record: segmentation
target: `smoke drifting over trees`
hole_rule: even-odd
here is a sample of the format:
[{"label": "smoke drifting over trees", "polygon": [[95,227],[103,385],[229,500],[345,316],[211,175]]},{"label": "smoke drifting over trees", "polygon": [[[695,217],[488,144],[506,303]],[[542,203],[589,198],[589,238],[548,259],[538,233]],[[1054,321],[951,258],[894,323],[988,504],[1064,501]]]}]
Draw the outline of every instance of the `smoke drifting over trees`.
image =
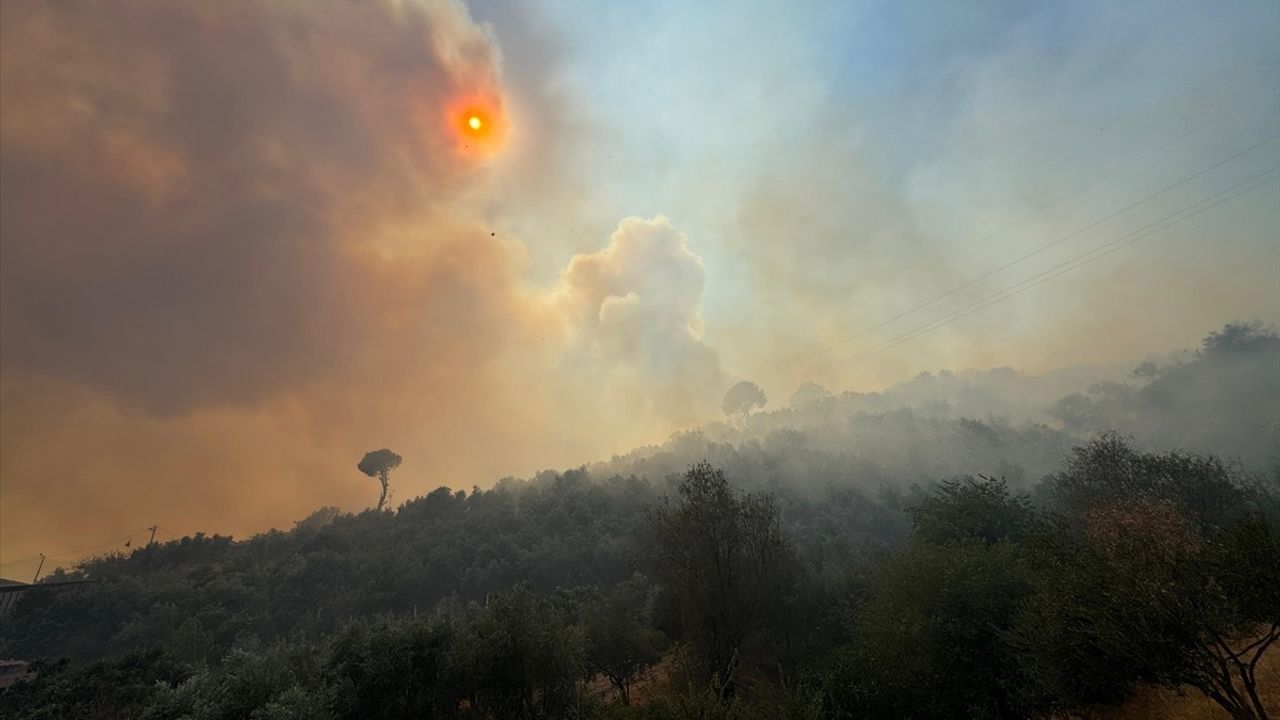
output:
[{"label": "smoke drifting over trees", "polygon": [[[555,107],[507,106],[502,53],[491,32],[458,1],[173,6],[152,0],[66,5],[20,0],[4,5],[0,94],[0,235],[5,261],[0,268],[1,468],[6,480],[4,544],[18,558],[40,551],[31,544],[54,526],[75,546],[162,511],[176,527],[193,527],[214,514],[241,533],[286,525],[303,511],[298,499],[320,492],[331,503],[354,506],[361,496],[345,476],[350,462],[374,442],[392,444],[426,472],[465,487],[504,474],[625,450],[712,415],[727,384],[717,353],[702,337],[703,263],[668,219],[616,216],[584,245],[554,257],[561,273],[532,282],[523,274],[532,248],[491,228],[486,193],[500,183],[517,196],[562,180],[547,175],[566,151]],[[502,163],[466,152],[445,112],[473,99],[521,124]],[[521,162],[534,145],[548,160],[526,175]],[[548,82],[554,68],[529,65],[527,83]],[[67,445],[81,448],[51,464],[46,458]],[[180,488],[141,479],[188,477]],[[42,502],[52,489],[61,502]]]},{"label": "smoke drifting over trees", "polygon": [[[1053,419],[1067,399],[1026,410],[1027,391],[1081,380],[1033,378],[1009,371],[924,376],[880,394],[801,392],[789,407],[712,425],[602,463],[465,492],[442,487],[388,512],[345,514],[323,507],[287,533],[274,531],[245,540],[199,535],[96,559],[53,579],[88,577],[98,582],[21,603],[0,632],[6,651],[22,657],[72,657],[76,666],[36,665],[40,680],[0,696],[0,708],[84,709],[70,688],[114,684],[93,701],[101,708],[252,713],[269,707],[333,718],[367,716],[374,704],[394,717],[615,717],[630,704],[645,712],[738,712],[750,717],[1022,718],[1122,701],[1139,682],[1191,688],[1239,718],[1259,718],[1275,697],[1266,652],[1275,643],[1280,572],[1280,477],[1262,459],[1277,438],[1250,423],[1271,417],[1268,397],[1233,395],[1234,408],[1191,401],[1270,381],[1277,336],[1257,326],[1229,325],[1207,337],[1203,347],[1117,383],[1106,395],[1129,403],[1065,421]],[[1232,422],[1235,459],[1158,446],[1172,438],[1198,449],[1226,438],[1220,425],[1196,423],[1218,411]],[[1085,424],[1099,417],[1125,419],[1130,430],[1155,429],[1142,441]],[[976,419],[955,413],[980,402],[1009,414]],[[260,694],[236,691],[248,672]]]},{"label": "smoke drifting over trees", "polygon": [[457,0],[0,0],[0,720],[1133,720],[1139,698],[1167,698],[1198,718],[1280,720],[1280,205],[1273,198],[1280,130],[1280,5],[1273,0],[1032,3],[789,2]]},{"label": "smoke drifting over trees", "polygon": [[749,381],[741,381],[729,388],[722,402],[721,409],[728,415],[747,415],[754,409],[764,407],[767,403],[766,395],[760,387]]},{"label": "smoke drifting over trees", "polygon": [[1280,341],[1274,333],[1255,324],[1233,323],[1206,336],[1203,347],[1187,358],[1176,358],[1162,363],[1144,362],[1135,369],[1132,383],[1103,382],[1091,385],[1086,393],[1074,393],[1058,401],[1049,412],[1069,430],[1079,432],[1101,427],[1117,428],[1154,447],[1195,449],[1215,452],[1253,467],[1261,467],[1280,456],[1280,403],[1272,401],[1280,395]]}]

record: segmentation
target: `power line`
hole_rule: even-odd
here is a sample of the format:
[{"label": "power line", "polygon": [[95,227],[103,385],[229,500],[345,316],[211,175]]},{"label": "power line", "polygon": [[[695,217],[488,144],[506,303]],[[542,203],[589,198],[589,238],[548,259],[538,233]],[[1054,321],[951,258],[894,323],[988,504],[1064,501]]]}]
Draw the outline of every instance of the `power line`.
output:
[{"label": "power line", "polygon": [[[1260,94],[1240,101],[1227,110],[1217,114],[1213,120],[1207,120],[1187,129],[1170,139],[1108,170],[1070,191],[1046,203],[1034,208],[1025,214],[927,264],[912,266],[890,276],[889,280],[895,280],[925,269],[936,267],[957,256],[992,239],[1038,215],[1065,202],[1097,184],[1109,179],[1138,163],[1160,152],[1209,126],[1219,117],[1233,112],[1241,107],[1258,101],[1264,96]],[[804,363],[819,357],[900,317],[899,315],[879,325],[859,332],[858,334],[804,356],[795,358],[794,362]],[[1280,89],[1280,84],[1269,88],[1266,94],[1269,95]]]},{"label": "power line", "polygon": [[[1165,141],[1141,154],[1133,157],[1093,178],[1070,191],[1031,210],[1021,216],[946,254],[932,263],[903,269],[887,278],[886,282],[916,274],[926,269],[933,268],[969,250],[1042,213],[1053,208],[1125,170],[1213,124],[1218,119],[1265,97],[1280,89],[1280,85],[1273,85],[1261,94],[1246,97],[1229,108]],[[806,363],[878,328],[868,328],[851,337],[805,355],[792,357],[791,364]]]},{"label": "power line", "polygon": [[[102,548],[122,543],[138,536],[149,532],[151,528],[145,528],[114,540],[107,541],[99,544],[78,549],[42,556],[49,558],[56,558],[83,553]],[[26,558],[7,562],[0,565],[0,567],[7,567],[35,561],[40,559],[42,555],[37,555]]]},{"label": "power line", "polygon": [[[992,232],[949,253],[933,263],[918,267],[922,269],[934,267],[1028,220],[1044,211],[1055,207],[1097,184],[1112,177],[1121,172],[1211,125],[1213,121],[1206,120],[1168,140],[1124,162],[1049,202],[1038,207]],[[1244,106],[1258,101],[1263,96],[1259,95],[1242,100],[1218,115],[1226,115]],[[1268,95],[1280,88],[1280,84],[1269,88]]]},{"label": "power line", "polygon": [[[821,375],[860,361],[874,354],[914,339],[1051,280],[1095,260],[1187,220],[1275,180],[1280,176],[1265,177],[1280,170],[1279,165],[1226,189],[1163,217],[1143,227],[1112,240],[1022,281],[941,317],[923,324],[884,343],[842,360],[814,374]],[[1181,213],[1188,213],[1174,221],[1169,219]],[[1209,204],[1193,210],[1197,205]]]},{"label": "power line", "polygon": [[1110,220],[1194,180],[1263,146],[1280,138],[1279,132],[1234,154],[1211,164],[1109,214],[1056,239],[1051,242],[950,289],[877,324],[867,328],[846,339],[829,346],[828,350],[847,344],[876,330],[917,312],[999,273],[1038,255]]},{"label": "power line", "polygon": [[[930,321],[896,337],[885,343],[843,360],[822,371],[827,372],[861,360],[868,356],[910,340],[981,310],[989,306],[1044,283],[1081,266],[1175,225],[1276,179],[1275,177],[1258,180],[1276,171],[1279,166],[1243,181],[1234,186],[1163,217],[1145,226],[1088,251],[1011,286],[934,320]],[[1174,216],[1227,193],[1231,194],[1176,220],[1165,222]],[[1232,192],[1252,182],[1251,186]]]},{"label": "power line", "polygon": [[121,537],[90,546],[54,554],[36,555],[16,560],[0,563],[0,568],[15,566],[38,561],[44,558],[48,559],[65,557],[80,554],[107,547],[118,545],[144,534],[152,533],[153,529],[166,533],[175,538],[180,538],[182,536],[162,526],[151,526]]}]

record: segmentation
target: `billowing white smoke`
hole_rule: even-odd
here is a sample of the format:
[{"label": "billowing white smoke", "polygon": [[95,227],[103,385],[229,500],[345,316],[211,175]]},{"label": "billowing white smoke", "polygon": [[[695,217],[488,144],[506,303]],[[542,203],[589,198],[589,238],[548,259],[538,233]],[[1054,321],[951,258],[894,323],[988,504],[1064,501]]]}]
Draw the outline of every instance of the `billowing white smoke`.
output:
[{"label": "billowing white smoke", "polygon": [[706,279],[701,259],[688,249],[685,236],[674,229],[668,219],[660,215],[650,219],[631,217],[622,220],[603,251],[577,255],[566,265],[552,299],[569,323],[570,355],[577,369],[584,369],[610,388],[674,423],[685,423],[705,417],[714,407],[727,382],[715,350],[702,340],[701,299]]}]

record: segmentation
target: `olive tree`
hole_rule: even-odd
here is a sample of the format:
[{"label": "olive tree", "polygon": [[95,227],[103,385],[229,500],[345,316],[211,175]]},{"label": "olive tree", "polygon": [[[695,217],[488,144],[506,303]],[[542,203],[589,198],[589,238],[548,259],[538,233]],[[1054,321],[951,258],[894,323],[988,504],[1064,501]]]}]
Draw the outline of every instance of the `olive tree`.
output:
[{"label": "olive tree", "polygon": [[1066,471],[1053,479],[1055,497],[1069,524],[1041,578],[1041,586],[1012,636],[1024,648],[1028,667],[1051,693],[1079,704],[1119,701],[1135,681],[1194,687],[1239,720],[1265,720],[1269,716],[1259,692],[1256,672],[1260,659],[1280,637],[1280,541],[1251,491],[1214,457],[1175,452],[1151,454],[1138,451],[1122,438],[1109,434],[1075,451]]},{"label": "olive tree", "polygon": [[652,550],[648,555],[652,573],[674,602],[685,639],[702,669],[712,676],[725,697],[733,693],[733,672],[745,643],[778,625],[793,598],[800,574],[799,560],[782,527],[778,508],[771,497],[762,495],[740,495],[734,492],[723,472],[704,461],[690,468],[679,488],[679,502],[664,501],[649,516]]}]

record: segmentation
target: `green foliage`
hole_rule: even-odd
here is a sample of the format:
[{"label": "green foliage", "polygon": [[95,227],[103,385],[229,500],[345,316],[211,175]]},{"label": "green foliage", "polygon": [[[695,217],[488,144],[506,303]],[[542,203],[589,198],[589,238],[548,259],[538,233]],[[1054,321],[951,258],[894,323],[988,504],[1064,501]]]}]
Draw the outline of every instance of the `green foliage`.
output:
[{"label": "green foliage", "polygon": [[828,682],[828,710],[837,717],[1017,718],[1123,700],[1137,681],[1198,688],[1237,717],[1262,717],[1253,675],[1257,657],[1280,635],[1280,548],[1275,531],[1254,507],[1266,494],[1244,486],[1243,480],[1212,457],[1183,453],[1146,454],[1111,433],[1073,452],[1065,471],[1051,478],[1051,492],[1065,516],[1054,522],[1042,517],[998,480],[946,482],[913,509],[914,541],[873,579],[867,599],[854,610],[852,641],[841,653]]},{"label": "green foliage", "polygon": [[1038,591],[1019,621],[1014,640],[1024,649],[1025,664],[1049,693],[1068,706],[1120,700],[1135,681],[1197,688],[1237,718],[1266,717],[1256,691],[1256,660],[1280,634],[1280,541],[1265,517],[1248,509],[1249,498],[1214,459],[1175,453],[1152,455],[1137,453],[1111,436],[1083,449],[1056,482],[1080,534],[1063,538],[1040,574]]},{"label": "green foliage", "polygon": [[6,657],[66,656],[85,661],[146,648],[157,641],[182,658],[217,660],[243,636],[266,641],[303,635],[311,637],[333,632],[350,619],[389,613],[426,612],[447,596],[477,602],[524,579],[537,592],[582,585],[612,586],[632,575],[632,553],[639,524],[659,493],[651,484],[620,478],[592,482],[577,471],[527,484],[510,483],[468,494],[443,488],[402,505],[396,514],[370,512],[338,517],[324,526],[263,534],[243,542],[199,535],[135,550],[130,556],[103,556],[59,577],[95,579],[94,583],[23,600],[0,629]]},{"label": "green foliage", "polygon": [[206,720],[232,720],[273,716],[286,717],[306,708],[299,706],[300,698],[308,698],[307,704],[318,711],[327,692],[321,681],[322,655],[306,644],[279,642],[263,645],[250,642],[232,649],[217,665],[198,672],[179,685],[160,701],[161,706],[168,704],[171,711],[182,710],[181,715]]},{"label": "green foliage", "polygon": [[[161,705],[166,688],[172,687],[189,677],[191,669],[174,662],[155,649],[142,653],[133,653],[111,662],[100,662],[77,668],[70,667],[66,661],[42,661],[34,663],[30,669],[35,675],[35,680],[27,680],[0,692],[0,718],[15,720],[122,720],[142,717],[142,711]],[[165,716],[151,712],[151,717],[158,719]]]},{"label": "green foliage", "polygon": [[[138,718],[142,720],[413,718],[460,720],[610,719],[1029,718],[1122,700],[1138,681],[1196,687],[1240,718],[1261,717],[1250,685],[1254,660],[1280,637],[1280,534],[1272,520],[1280,503],[1264,481],[1204,454],[1148,453],[1111,433],[1071,452],[1064,469],[1040,484],[1052,508],[1037,508],[1015,491],[1022,465],[1010,465],[1012,482],[980,475],[913,488],[924,462],[881,463],[818,451],[812,434],[792,430],[733,447],[686,435],[644,459],[617,459],[603,468],[636,468],[652,476],[687,453],[706,452],[733,472],[703,462],[655,482],[574,471],[467,493],[441,488],[392,512],[341,514],[325,508],[287,532],[270,532],[243,542],[201,535],[96,559],[63,576],[97,581],[23,600],[0,626],[6,657],[69,656],[73,662],[36,661],[37,676],[0,693],[0,718]],[[1053,447],[1061,437],[1046,429],[1013,429],[997,420],[937,422],[906,414],[863,426],[907,431],[1000,465]]]},{"label": "green foliage", "polygon": [[1167,501],[1174,504],[1203,527],[1219,527],[1230,523],[1246,506],[1248,499],[1242,475],[1213,456],[1176,451],[1157,454],[1145,453],[1135,448],[1132,442],[1115,433],[1105,433],[1096,440],[1073,450],[1066,463],[1066,469],[1049,479],[1056,506],[1069,517],[1079,518],[1091,508],[1118,500],[1137,499]]},{"label": "green foliage", "polygon": [[606,677],[617,692],[622,705],[630,705],[630,688],[636,678],[657,662],[667,642],[663,634],[652,627],[652,587],[640,576],[619,584],[596,598],[585,614],[584,626],[587,644],[587,661],[589,669]]},{"label": "green foliage", "polygon": [[748,643],[777,628],[792,605],[801,569],[792,546],[781,525],[778,508],[770,496],[735,494],[723,472],[703,462],[690,468],[679,488],[680,500],[675,504],[665,502],[649,514],[651,544],[647,555],[652,575],[672,598],[685,642],[689,643],[702,670],[732,692],[734,667],[750,649]]},{"label": "green foliage", "polygon": [[464,693],[471,707],[480,711],[483,716],[516,720],[567,719],[580,715],[580,682],[586,675],[584,643],[580,630],[567,624],[548,601],[538,598],[523,584],[510,592],[492,596],[483,611],[473,616],[464,635],[455,646],[452,661],[456,672],[452,684],[455,691]]},{"label": "green foliage", "polygon": [[434,616],[422,621],[402,620],[384,616],[367,621],[357,621],[332,636],[327,644],[328,670],[333,682],[331,709],[336,718],[355,720],[391,720],[408,717],[428,719],[453,717],[457,704],[457,694],[450,688],[457,672],[450,663],[450,653],[455,652],[458,630],[453,622],[442,616]]},{"label": "green foliage", "polygon": [[1031,591],[1031,570],[1024,549],[1006,541],[991,543],[968,539],[940,546],[918,541],[888,564],[874,580],[869,600],[853,612],[853,644],[844,651],[829,682],[829,709],[833,717],[954,718],[1026,718],[1036,707],[1035,693],[1020,667],[1016,651],[1004,637]]},{"label": "green foliage", "polygon": [[977,541],[987,543],[1006,541],[1020,542],[1026,539],[1034,527],[1035,515],[1026,497],[1011,495],[1005,480],[980,476],[977,480],[970,478],[963,481],[943,481],[937,491],[911,510],[915,537],[923,542],[938,544],[954,542]]},{"label": "green foliage", "polygon": [[0,718],[176,718],[206,720],[300,718],[355,720],[498,718],[516,720],[566,719],[580,717],[585,704],[581,684],[585,676],[583,633],[548,600],[518,586],[510,592],[494,594],[484,606],[444,609],[421,618],[384,616],[355,622],[319,641],[246,642],[234,647],[215,663],[192,668],[157,650],[72,669],[63,662],[37,664],[37,678],[0,693]]}]

